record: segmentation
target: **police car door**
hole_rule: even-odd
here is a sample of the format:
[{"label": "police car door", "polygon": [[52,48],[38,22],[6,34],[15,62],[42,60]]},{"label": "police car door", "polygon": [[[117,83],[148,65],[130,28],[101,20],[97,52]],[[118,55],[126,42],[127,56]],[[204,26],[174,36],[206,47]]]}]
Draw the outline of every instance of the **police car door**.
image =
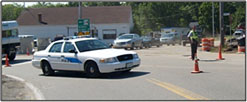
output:
[{"label": "police car door", "polygon": [[56,42],[58,43],[54,43],[49,50],[47,57],[52,68],[53,69],[60,69],[60,63],[61,65],[60,61],[61,51],[63,43],[64,42]]},{"label": "police car door", "polygon": [[64,70],[80,70],[82,65],[82,63],[79,59],[77,55],[77,52],[74,45],[70,42],[65,42],[63,49],[63,51],[61,55],[61,61],[60,59],[61,63],[62,66],[60,67]]}]

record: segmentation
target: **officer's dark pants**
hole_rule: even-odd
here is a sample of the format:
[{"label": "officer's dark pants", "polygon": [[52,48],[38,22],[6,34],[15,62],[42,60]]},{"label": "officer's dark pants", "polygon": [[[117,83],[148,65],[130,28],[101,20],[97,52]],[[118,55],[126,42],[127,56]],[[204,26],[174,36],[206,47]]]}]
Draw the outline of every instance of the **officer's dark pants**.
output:
[{"label": "officer's dark pants", "polygon": [[192,38],[193,41],[191,43],[191,52],[192,60],[194,60],[195,56],[195,55],[197,52],[198,41],[193,39]]}]

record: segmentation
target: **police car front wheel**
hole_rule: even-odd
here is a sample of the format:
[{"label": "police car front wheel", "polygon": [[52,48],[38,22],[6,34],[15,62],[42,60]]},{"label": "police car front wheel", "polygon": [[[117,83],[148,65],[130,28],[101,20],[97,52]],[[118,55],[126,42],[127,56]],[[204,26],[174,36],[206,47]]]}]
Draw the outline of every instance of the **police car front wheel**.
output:
[{"label": "police car front wheel", "polygon": [[94,62],[87,62],[85,66],[85,71],[87,75],[87,76],[93,78],[101,76],[100,75],[100,74],[97,64]]}]

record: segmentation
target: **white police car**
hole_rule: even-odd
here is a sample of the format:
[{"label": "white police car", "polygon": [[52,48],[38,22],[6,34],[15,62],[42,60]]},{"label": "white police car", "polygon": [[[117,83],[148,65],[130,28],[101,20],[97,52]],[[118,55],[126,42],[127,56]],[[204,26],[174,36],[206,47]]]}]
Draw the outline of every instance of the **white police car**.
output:
[{"label": "white police car", "polygon": [[124,49],[115,49],[111,48],[107,45],[99,40],[98,40],[94,38],[75,38],[71,39],[68,39],[56,41],[50,44],[45,50],[36,52],[34,53],[32,61],[32,64],[34,67],[41,68],[45,76],[46,75],[53,75],[55,70],[80,71],[85,71],[88,76],[91,77],[97,77],[102,73],[107,73],[114,72],[118,71],[129,72],[132,68],[137,67],[140,65],[140,60],[136,52],[123,50]]}]

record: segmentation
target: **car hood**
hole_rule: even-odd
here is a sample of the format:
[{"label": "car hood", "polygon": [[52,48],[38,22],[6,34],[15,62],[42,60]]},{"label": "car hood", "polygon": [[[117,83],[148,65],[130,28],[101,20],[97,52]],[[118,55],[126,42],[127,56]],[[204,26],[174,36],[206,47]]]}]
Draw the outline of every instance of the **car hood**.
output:
[{"label": "car hood", "polygon": [[119,43],[117,42],[127,42],[132,40],[130,39],[118,39],[113,42]]},{"label": "car hood", "polygon": [[108,49],[104,49],[91,51],[83,52],[79,53],[79,57],[80,55],[83,56],[88,56],[98,58],[109,58],[118,56],[128,54],[136,54],[136,52],[131,51],[127,51],[123,49],[116,49],[110,48]]}]

